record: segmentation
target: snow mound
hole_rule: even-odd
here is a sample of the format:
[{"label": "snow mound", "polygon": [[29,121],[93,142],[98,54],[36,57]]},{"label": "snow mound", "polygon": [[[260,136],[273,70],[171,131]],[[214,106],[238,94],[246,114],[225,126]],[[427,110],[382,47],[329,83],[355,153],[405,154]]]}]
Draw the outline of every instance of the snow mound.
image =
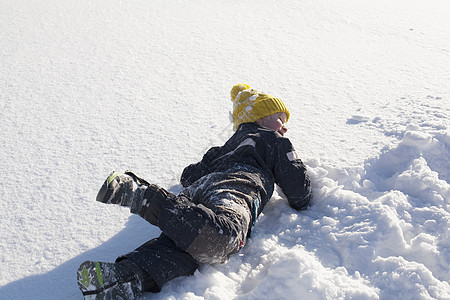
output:
[{"label": "snow mound", "polygon": [[[449,211],[450,185],[428,166],[426,158],[446,157],[448,148],[443,145],[444,136],[433,136],[422,131],[409,128],[398,145],[367,161],[364,167],[335,168],[326,166],[316,159],[306,160],[313,183],[314,201],[308,210],[300,212],[293,211],[287,204],[280,192],[275,195],[262,214],[246,247],[224,265],[204,266],[191,277],[177,280],[167,285],[160,296],[170,294],[176,298],[191,299],[266,299],[268,294],[272,299],[288,299],[288,295],[302,295],[312,299],[338,299],[342,298],[363,299],[447,299],[450,295],[448,266],[450,245],[448,240],[450,215]],[[189,286],[191,291],[185,292]]]}]

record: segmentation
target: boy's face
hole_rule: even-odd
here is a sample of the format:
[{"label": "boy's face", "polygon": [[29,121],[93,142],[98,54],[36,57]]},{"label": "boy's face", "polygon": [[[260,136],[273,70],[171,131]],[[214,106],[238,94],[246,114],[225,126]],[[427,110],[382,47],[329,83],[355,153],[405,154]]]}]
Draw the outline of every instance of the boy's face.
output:
[{"label": "boy's face", "polygon": [[283,136],[287,132],[287,128],[285,124],[287,121],[287,116],[284,112],[280,112],[280,113],[271,114],[271,115],[258,119],[255,123],[261,126],[263,126],[278,132],[279,133]]}]

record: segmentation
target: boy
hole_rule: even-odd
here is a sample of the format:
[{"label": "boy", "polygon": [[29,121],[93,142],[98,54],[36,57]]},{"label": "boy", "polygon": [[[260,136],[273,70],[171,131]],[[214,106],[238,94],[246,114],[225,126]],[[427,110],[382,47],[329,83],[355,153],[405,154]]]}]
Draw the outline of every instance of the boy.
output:
[{"label": "boy", "polygon": [[242,248],[254,225],[258,216],[272,195],[275,182],[282,189],[291,207],[298,210],[306,209],[311,199],[310,181],[302,161],[298,158],[290,141],[283,137],[287,130],[285,125],[291,115],[281,100],[270,95],[259,92],[244,84],[237,84],[232,89],[234,135],[222,146],[209,149],[200,162],[191,165],[184,169],[181,178],[181,183],[184,188],[177,196],[158,186],[147,182],[131,172],[120,173],[114,172],[108,177],[97,195],[97,201],[130,207],[131,212],[139,215],[152,224],[159,227],[162,232],[160,236],[146,243],[130,253],[118,258],[115,263],[87,261],[80,265],[77,274],[78,284],[86,299],[138,299],[144,291],[158,292],[165,283],[176,277],[192,275],[200,263],[224,263],[230,255],[237,252]]}]

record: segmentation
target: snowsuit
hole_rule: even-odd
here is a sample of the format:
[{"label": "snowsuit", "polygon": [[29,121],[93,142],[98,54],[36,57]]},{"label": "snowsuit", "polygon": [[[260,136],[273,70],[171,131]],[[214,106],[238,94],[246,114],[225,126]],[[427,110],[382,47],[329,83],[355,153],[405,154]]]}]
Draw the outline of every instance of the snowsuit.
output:
[{"label": "snowsuit", "polygon": [[132,252],[118,259],[130,259],[147,272],[160,288],[167,282],[176,277],[190,275],[197,269],[199,263],[222,263],[232,254],[238,252],[249,236],[258,216],[273,194],[274,182],[282,189],[291,207],[298,210],[304,209],[308,206],[311,197],[310,182],[302,161],[298,158],[290,141],[274,131],[253,123],[245,123],[240,125],[237,131],[223,146],[211,148],[203,157],[201,161],[184,168],[181,179],[184,190],[177,195],[151,184],[147,189],[142,207],[135,212],[162,230],[161,236],[148,242]]}]

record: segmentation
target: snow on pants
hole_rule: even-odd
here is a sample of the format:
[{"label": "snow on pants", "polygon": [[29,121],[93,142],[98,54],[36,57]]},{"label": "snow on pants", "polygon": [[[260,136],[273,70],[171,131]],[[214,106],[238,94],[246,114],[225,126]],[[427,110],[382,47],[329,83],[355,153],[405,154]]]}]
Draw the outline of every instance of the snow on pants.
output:
[{"label": "snow on pants", "polygon": [[191,255],[198,263],[224,263],[230,255],[237,252],[244,245],[251,220],[250,210],[248,205],[257,194],[256,185],[243,173],[213,173],[203,177],[190,186],[186,188],[177,196],[172,198],[168,197],[161,209],[158,219],[158,225],[164,234],[174,241],[177,246]]}]

